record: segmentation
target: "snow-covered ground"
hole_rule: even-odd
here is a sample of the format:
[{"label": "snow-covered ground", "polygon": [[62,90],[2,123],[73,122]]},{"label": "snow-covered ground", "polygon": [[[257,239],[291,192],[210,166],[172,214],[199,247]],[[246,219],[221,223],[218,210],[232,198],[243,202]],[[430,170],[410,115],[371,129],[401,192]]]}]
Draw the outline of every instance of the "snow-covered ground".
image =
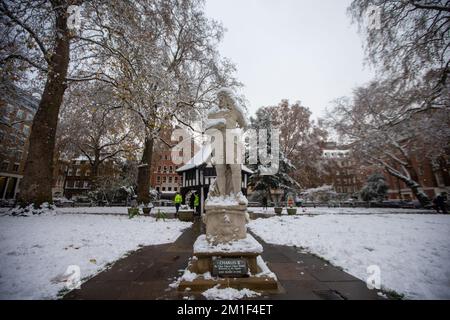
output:
[{"label": "snow-covered ground", "polygon": [[[119,215],[128,215],[128,207],[68,207],[64,208],[56,208],[57,213],[74,214],[96,214]],[[151,213],[157,213],[159,209],[161,212],[170,213],[175,213],[175,207],[169,206],[167,207],[153,207]],[[0,214],[5,214],[12,209],[10,208],[0,208]]]},{"label": "snow-covered ground", "polygon": [[[78,213],[85,214],[105,214],[124,215],[128,215],[128,207],[75,207],[73,208],[57,208],[57,211],[61,213],[80,214]],[[166,213],[171,213],[175,212],[175,207],[155,207],[151,209],[151,214],[159,212],[157,211],[159,210]]]},{"label": "snow-covered ground", "polygon": [[80,266],[81,278],[91,276],[104,269],[107,264],[115,261],[130,251],[136,250],[142,245],[153,245],[174,242],[184,230],[192,224],[173,220],[159,221],[149,217],[137,217],[133,219],[120,216],[68,214],[46,214],[40,216],[20,217],[0,216],[0,299],[48,299],[55,298],[60,290],[64,288],[64,283],[54,283],[55,277],[60,278],[66,272],[66,268],[71,265]]},{"label": "snow-covered ground", "polygon": [[[434,213],[434,210],[420,209],[385,208],[356,208],[346,207],[338,208],[316,207],[317,208],[310,207],[305,208],[297,208],[297,214],[311,215],[328,214],[408,214],[427,214]],[[56,208],[57,212],[61,213],[78,214],[99,214],[122,215],[128,215],[127,208],[128,207],[68,207],[66,208]],[[249,207],[248,210],[255,213],[273,215],[274,214],[274,208],[268,208],[267,210],[261,207]],[[166,207],[153,207],[151,213],[156,213],[159,211],[167,213],[175,213],[175,206],[168,206]],[[5,213],[11,208],[0,208],[0,214]],[[285,207],[283,210],[283,214],[287,214]]]},{"label": "snow-covered ground", "polygon": [[[432,214],[436,212],[434,210],[422,209],[415,209],[393,208],[371,208],[337,207],[333,208],[323,207],[306,207],[304,208],[297,208],[297,214],[304,215],[310,215],[333,214],[355,214],[359,215],[364,214]],[[274,208],[270,208],[264,209],[261,207],[251,207],[247,210],[257,213],[264,214],[275,214]],[[287,214],[285,207],[282,214]]]},{"label": "snow-covered ground", "polygon": [[386,214],[358,215],[346,215],[324,214],[316,216],[286,216],[255,220],[250,223],[250,229],[267,242],[275,244],[299,246],[330,261],[335,265],[341,267],[346,271],[364,281],[368,278],[367,268],[372,265],[380,266],[382,288],[394,290],[405,295],[409,299],[450,299],[450,215]]}]

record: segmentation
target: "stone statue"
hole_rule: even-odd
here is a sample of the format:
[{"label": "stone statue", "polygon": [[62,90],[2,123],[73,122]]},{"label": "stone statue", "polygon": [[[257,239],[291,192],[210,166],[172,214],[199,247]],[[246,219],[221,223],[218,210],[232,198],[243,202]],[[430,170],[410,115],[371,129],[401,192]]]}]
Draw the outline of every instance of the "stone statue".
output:
[{"label": "stone statue", "polygon": [[[214,197],[221,196],[235,196],[239,204],[246,204],[246,200],[241,191],[241,186],[242,176],[241,178],[242,164],[239,155],[242,152],[240,142],[227,143],[227,130],[233,130],[246,127],[246,122],[242,111],[237,105],[231,92],[226,89],[222,89],[217,93],[218,101],[218,108],[211,110],[207,118],[211,121],[208,129],[216,129],[220,131],[223,141],[223,145],[221,149],[219,159],[213,157],[212,162],[215,166],[217,178],[214,187],[210,192],[210,196]],[[231,152],[233,157],[230,162],[227,152]]]},{"label": "stone statue", "polygon": [[[227,137],[230,138],[226,131],[247,127],[243,112],[235,100],[232,92],[228,89],[222,89],[217,93],[218,103],[218,107],[212,109],[208,115],[209,122],[206,129],[215,129],[220,131],[223,141],[223,148],[217,147],[222,150],[216,150],[220,155],[215,155],[211,161],[215,166],[217,177],[215,183],[210,186],[210,190],[205,204],[206,214],[204,218],[206,225],[207,238],[212,242],[217,243],[222,243],[245,238],[246,236],[246,227],[245,225],[248,220],[247,205],[247,199],[242,193],[241,189],[242,179],[242,164],[239,158],[241,143],[233,141],[233,143],[227,142]],[[230,156],[234,156],[232,160],[230,162]]]}]

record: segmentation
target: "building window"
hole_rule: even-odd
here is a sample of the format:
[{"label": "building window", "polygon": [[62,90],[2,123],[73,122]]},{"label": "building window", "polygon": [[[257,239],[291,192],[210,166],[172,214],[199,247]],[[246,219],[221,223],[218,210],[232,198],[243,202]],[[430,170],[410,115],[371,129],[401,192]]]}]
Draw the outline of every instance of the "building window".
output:
[{"label": "building window", "polygon": [[164,167],[164,173],[168,172],[167,171],[167,167],[165,165]]},{"label": "building window", "polygon": [[17,119],[22,120],[24,115],[24,114],[23,110],[20,110],[20,108],[17,112],[17,116],[16,114]]},{"label": "building window", "polygon": [[85,172],[85,176],[88,177],[90,176],[90,170],[86,170]]},{"label": "building window", "polygon": [[166,183],[167,180],[165,176],[164,175],[162,180],[164,184],[165,183]]},{"label": "building window", "polygon": [[162,187],[162,191],[165,191],[166,188],[164,187]]},{"label": "building window", "polygon": [[90,185],[89,181],[84,181],[84,189],[89,189]]},{"label": "building window", "polygon": [[157,185],[156,189],[159,193],[160,191],[160,187],[158,186]]},{"label": "building window", "polygon": [[158,172],[161,172],[161,166],[158,166]]},{"label": "building window", "polygon": [[23,128],[23,133],[28,136],[30,132],[30,127],[28,125],[24,125]]},{"label": "building window", "polygon": [[169,168],[169,172],[172,173],[173,171],[173,166],[170,166]]},{"label": "building window", "polygon": [[77,168],[76,172],[76,176],[80,176],[81,174],[81,169],[79,168]]},{"label": "building window", "polygon": [[174,182],[177,183],[178,183],[178,177],[176,177],[178,176],[174,177]]},{"label": "building window", "polygon": [[7,171],[9,166],[9,162],[5,161],[3,162],[2,162],[0,167],[0,171]]},{"label": "building window", "polygon": [[174,190],[175,192],[179,190],[178,189],[177,187],[174,187]]},{"label": "building window", "polygon": [[72,176],[73,174],[73,170],[74,169],[70,168],[68,170],[67,176]]},{"label": "building window", "polygon": [[160,183],[161,179],[161,177],[159,176],[157,176],[157,183]]},{"label": "building window", "polygon": [[74,181],[70,180],[68,181],[67,181],[66,186],[68,189],[69,187],[69,189],[74,187]]},{"label": "building window", "polygon": [[172,187],[168,187],[168,191],[171,191],[172,189]]},{"label": "building window", "polygon": [[172,179],[171,175],[168,179],[168,182],[171,183],[172,183]]},{"label": "building window", "polygon": [[18,165],[17,163],[13,165],[13,172],[18,172],[19,170],[19,163]]}]

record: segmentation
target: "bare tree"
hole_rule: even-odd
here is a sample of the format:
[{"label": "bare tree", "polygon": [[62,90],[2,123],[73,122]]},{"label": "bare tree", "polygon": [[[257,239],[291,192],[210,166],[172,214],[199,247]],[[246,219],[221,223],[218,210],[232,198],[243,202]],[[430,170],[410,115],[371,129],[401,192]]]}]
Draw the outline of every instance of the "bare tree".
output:
[{"label": "bare tree", "polygon": [[107,160],[113,161],[132,156],[137,149],[138,145],[135,128],[132,123],[134,119],[130,116],[129,112],[118,104],[112,93],[111,87],[99,82],[82,83],[71,89],[68,96],[69,98],[65,104],[60,116],[61,120],[58,136],[60,140],[65,140],[66,152],[75,156],[81,154],[87,158],[91,167],[91,178],[94,190],[95,188],[100,166]]},{"label": "bare tree", "polygon": [[[349,7],[348,11],[354,22],[358,23],[360,31],[366,36],[365,46],[368,61],[377,67],[381,74],[390,78],[396,78],[403,83],[401,87],[407,89],[402,93],[403,97],[408,90],[422,86],[427,90],[422,103],[415,105],[409,105],[410,109],[406,110],[407,115],[436,107],[443,108],[448,108],[449,104],[442,104],[438,99],[444,96],[448,98],[448,77],[450,69],[450,0],[354,0]],[[368,17],[371,13],[375,15],[380,14],[380,26],[368,24]]]},{"label": "bare tree", "polygon": [[280,144],[281,150],[286,158],[290,160],[295,168],[290,174],[302,187],[306,188],[319,185],[320,169],[320,160],[322,156],[321,144],[326,138],[326,131],[317,124],[311,118],[312,112],[306,107],[302,106],[300,102],[296,102],[292,104],[287,100],[283,100],[276,106],[264,107],[257,112],[268,113],[272,126],[280,130]]},{"label": "bare tree", "polygon": [[437,158],[444,153],[450,139],[450,119],[448,113],[442,109],[432,109],[419,115],[412,116],[399,123],[392,123],[391,119],[398,117],[397,113],[402,113],[405,106],[417,104],[421,97],[416,97],[416,100],[410,98],[414,96],[408,94],[406,98],[396,95],[395,87],[388,81],[378,82],[374,81],[367,86],[358,88],[354,92],[353,99],[345,98],[337,99],[333,110],[328,113],[328,124],[338,132],[343,140],[351,144],[353,152],[370,164],[378,166],[384,169],[391,175],[404,182],[412,191],[421,204],[425,206],[430,202],[429,198],[422,190],[413,162],[418,156],[422,157]]},{"label": "bare tree", "polygon": [[161,140],[160,131],[177,123],[189,126],[212,102],[213,92],[223,86],[234,86],[238,84],[231,75],[234,71],[234,66],[228,61],[221,58],[217,51],[217,43],[222,38],[223,29],[219,24],[206,18],[203,12],[203,1],[156,1],[140,0],[134,2],[112,1],[113,5],[119,9],[110,11],[96,21],[96,29],[108,30],[109,37],[103,46],[115,48],[112,63],[115,67],[114,80],[115,94],[124,107],[134,112],[141,123],[140,127],[143,134],[143,151],[138,173],[138,202],[148,203],[149,199],[149,187],[153,148],[156,140]]}]

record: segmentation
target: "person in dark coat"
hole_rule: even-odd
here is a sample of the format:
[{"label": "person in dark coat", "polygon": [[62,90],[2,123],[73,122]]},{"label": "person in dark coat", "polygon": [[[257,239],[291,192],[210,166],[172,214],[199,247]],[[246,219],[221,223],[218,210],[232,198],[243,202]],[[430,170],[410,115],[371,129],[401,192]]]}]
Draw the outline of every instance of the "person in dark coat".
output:
[{"label": "person in dark coat", "polygon": [[443,192],[440,194],[433,200],[435,209],[439,214],[442,209],[442,213],[447,214],[446,199],[447,194],[444,192]]},{"label": "person in dark coat", "polygon": [[267,210],[268,202],[268,200],[266,196],[265,195],[262,199],[262,203],[264,211],[265,210]]},{"label": "person in dark coat", "polygon": [[189,201],[189,207],[192,209],[194,209],[194,198],[195,198],[194,194],[191,194]]}]

